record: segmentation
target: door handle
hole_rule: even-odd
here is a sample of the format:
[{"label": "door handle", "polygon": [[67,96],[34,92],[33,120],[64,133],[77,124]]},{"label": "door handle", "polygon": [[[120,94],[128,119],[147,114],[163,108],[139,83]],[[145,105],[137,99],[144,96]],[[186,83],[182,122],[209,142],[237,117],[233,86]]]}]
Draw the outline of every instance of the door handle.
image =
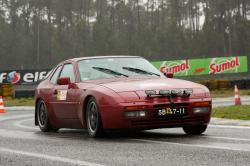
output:
[{"label": "door handle", "polygon": [[77,89],[77,88],[76,84],[72,83],[71,82],[68,86],[68,89]]},{"label": "door handle", "polygon": [[54,90],[53,95],[57,95],[58,93],[58,91],[56,90]]}]

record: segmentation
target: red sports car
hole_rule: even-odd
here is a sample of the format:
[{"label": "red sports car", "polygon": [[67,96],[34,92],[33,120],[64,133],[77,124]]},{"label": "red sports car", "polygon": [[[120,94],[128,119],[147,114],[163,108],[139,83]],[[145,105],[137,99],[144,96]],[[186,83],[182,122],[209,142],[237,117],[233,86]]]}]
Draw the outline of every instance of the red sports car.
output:
[{"label": "red sports car", "polygon": [[36,102],[35,117],[35,124],[38,125],[43,132],[56,131],[60,128],[73,128],[77,129],[86,128],[91,137],[95,137],[99,136],[107,129],[135,129],[142,130],[173,127],[182,127],[186,134],[200,134],[205,131],[210,120],[211,112],[211,97],[208,88],[202,85],[188,81],[170,78],[171,74],[164,74],[157,70],[152,64],[142,57],[134,56],[103,56],[101,57],[84,57],[67,60],[57,65],[50,73],[47,78],[40,83],[37,88],[35,98]]}]

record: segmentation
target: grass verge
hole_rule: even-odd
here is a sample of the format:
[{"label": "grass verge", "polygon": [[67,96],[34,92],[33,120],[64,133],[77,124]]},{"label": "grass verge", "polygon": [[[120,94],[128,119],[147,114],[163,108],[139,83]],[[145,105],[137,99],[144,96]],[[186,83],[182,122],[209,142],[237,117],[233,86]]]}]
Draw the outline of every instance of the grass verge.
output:
[{"label": "grass verge", "polygon": [[5,107],[14,106],[32,106],[36,105],[34,103],[34,99],[32,98],[24,98],[14,99],[10,99],[4,98],[3,101],[4,101],[4,105]]},{"label": "grass verge", "polygon": [[223,107],[213,108],[212,115],[212,117],[221,118],[232,119],[249,120],[250,120],[250,105],[243,105],[241,106],[233,106]]}]

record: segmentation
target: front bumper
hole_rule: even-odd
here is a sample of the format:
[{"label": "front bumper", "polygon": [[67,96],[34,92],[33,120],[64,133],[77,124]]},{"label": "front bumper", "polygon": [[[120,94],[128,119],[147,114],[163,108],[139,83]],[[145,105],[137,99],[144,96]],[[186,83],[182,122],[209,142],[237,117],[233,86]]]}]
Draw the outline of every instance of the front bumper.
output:
[{"label": "front bumper", "polygon": [[[167,106],[171,103],[165,102],[164,103],[160,102],[160,103],[156,101],[152,102],[122,103],[117,106],[107,106],[101,107],[102,124],[105,129],[151,129],[162,128],[181,127],[189,125],[208,124],[210,120],[211,115],[211,111],[207,113],[203,113],[195,114],[193,112],[194,103],[207,101],[211,103],[211,98],[195,99],[183,102],[183,101],[176,102],[174,103],[177,108],[179,106],[187,108],[187,115],[180,117],[160,117],[156,116],[157,109],[162,107],[162,108]],[[128,106],[133,106],[136,105],[141,105],[146,106],[145,110],[147,113],[145,117],[137,117],[125,118],[124,114],[126,110],[123,109]],[[213,109],[210,104],[210,110]]]}]

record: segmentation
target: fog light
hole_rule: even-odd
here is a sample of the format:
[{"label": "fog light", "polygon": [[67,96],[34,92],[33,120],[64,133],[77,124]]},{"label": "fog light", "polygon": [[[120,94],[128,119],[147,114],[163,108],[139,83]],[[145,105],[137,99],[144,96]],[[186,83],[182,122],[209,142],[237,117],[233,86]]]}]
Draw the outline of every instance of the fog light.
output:
[{"label": "fog light", "polygon": [[128,111],[130,112],[125,112],[125,117],[129,117],[127,118],[132,117],[145,117],[146,115],[146,111]]},{"label": "fog light", "polygon": [[193,110],[194,115],[195,114],[202,113],[206,113],[210,112],[210,107],[194,107]]},{"label": "fog light", "polygon": [[136,116],[135,112],[126,112],[125,115],[127,117],[135,117]]},{"label": "fog light", "polygon": [[160,90],[159,93],[160,95],[169,96],[171,95],[171,91],[169,90]]},{"label": "fog light", "polygon": [[155,95],[158,93],[154,90],[147,90],[145,91],[146,95],[150,96]]},{"label": "fog light", "polygon": [[144,111],[140,111],[139,114],[140,117],[145,117],[146,116],[146,112]]}]

